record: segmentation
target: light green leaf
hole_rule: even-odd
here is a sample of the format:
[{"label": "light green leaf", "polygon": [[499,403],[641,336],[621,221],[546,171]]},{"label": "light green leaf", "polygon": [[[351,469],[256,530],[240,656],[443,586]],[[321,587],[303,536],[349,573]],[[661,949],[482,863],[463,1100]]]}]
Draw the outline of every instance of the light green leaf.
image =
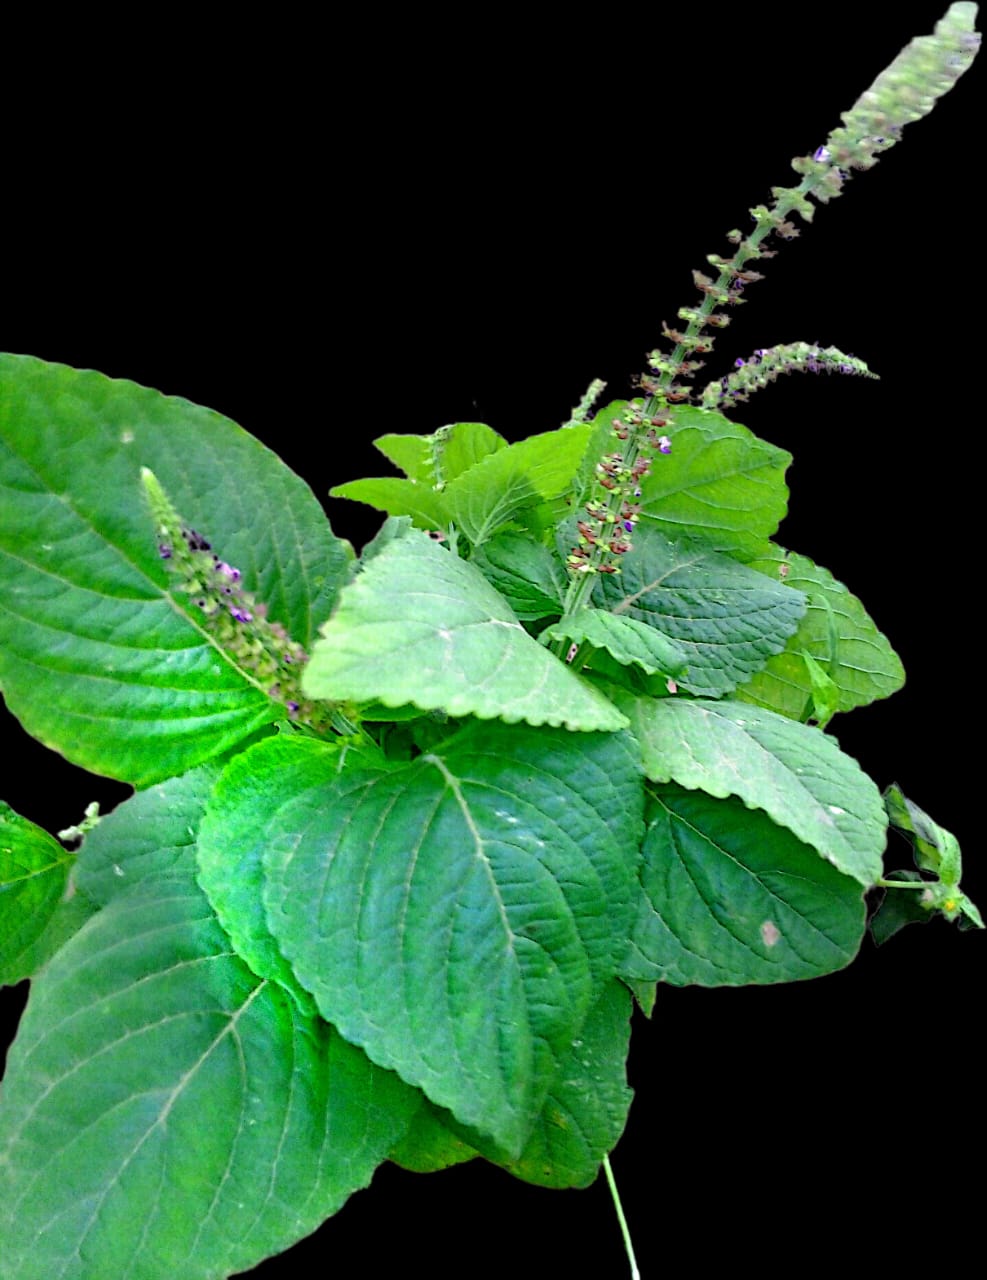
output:
[{"label": "light green leaf", "polygon": [[788,489],[783,479],[792,455],[756,437],[750,430],[715,413],[687,407],[676,407],[668,433],[673,446],[669,455],[655,455],[650,474],[642,482],[642,524],[652,524],[673,541],[683,537],[699,538],[713,548],[745,561],[760,552],[763,542],[772,536],[787,511]]},{"label": "light green leaf", "polygon": [[649,674],[678,675],[687,664],[687,656],[684,649],[652,626],[633,618],[590,608],[564,617],[544,631],[541,638],[545,640],[568,639],[577,643],[585,642],[597,649],[604,649],[621,665],[637,665]]},{"label": "light green leaf", "polygon": [[374,446],[410,479],[424,485],[431,486],[434,482],[433,456],[434,444],[434,436],[393,433],[374,439]]},{"label": "light green leaf", "polygon": [[204,633],[181,598],[173,597],[140,480],[141,466],[153,469],[181,513],[242,575],[242,581],[304,647],[330,612],[337,589],[347,572],[345,544],[335,538],[311,490],[271,452],[217,412],[122,381],[21,356],[0,355],[0,681],[9,707],[33,736],[87,769],[142,785],[183,771],[231,747],[259,726],[283,714],[264,688]]},{"label": "light green leaf", "polygon": [[311,1232],[369,1178],[401,1134],[418,1104],[413,1093],[317,1019],[306,1017],[276,985],[258,981],[236,957],[190,878],[153,880],[117,897],[68,943],[34,985],[18,1039],[10,1054],[0,1115],[0,1236],[4,1243],[4,1280],[89,1280],[96,1276],[214,1280],[251,1267]]},{"label": "light green leaf", "polygon": [[531,621],[562,612],[561,601],[566,589],[565,576],[558,558],[543,544],[526,534],[504,531],[483,544],[471,558],[471,562],[504,598],[521,621]]},{"label": "light green leaf", "polygon": [[807,654],[823,665],[838,689],[837,711],[844,712],[892,694],[904,684],[904,673],[901,662],[884,635],[877,628],[858,599],[826,570],[806,557],[775,546],[751,562],[751,567],[804,593],[809,604],[797,628],[782,652],[770,658],[763,668],[737,690],[737,697],[799,720],[812,696],[812,678],[802,654]]},{"label": "light green leaf", "polygon": [[389,544],[341,594],[339,608],[324,628],[302,679],[308,697],[363,703],[373,701],[396,707],[410,703],[425,710],[442,709],[454,716],[471,715],[537,724],[563,725],[572,730],[615,730],[627,722],[599,692],[566,668],[523,630],[509,607],[475,567],[415,531]]},{"label": "light green leaf", "polygon": [[419,1173],[430,1173],[475,1159],[480,1154],[448,1126],[447,1121],[451,1119],[448,1113],[423,1098],[423,1104],[413,1120],[404,1138],[388,1156],[392,1162],[409,1171]]},{"label": "light green leaf", "polygon": [[[405,766],[385,770],[337,769],[337,756],[312,740],[261,745],[253,751],[256,778],[270,778],[268,804],[251,797],[250,811],[264,835],[265,902],[270,928],[302,984],[315,995],[322,1014],[379,1064],[392,1068],[467,1125],[490,1136],[511,1157],[520,1155],[564,1058],[624,953],[635,892],[642,791],[636,752],[626,735],[583,735],[474,721],[446,743]],[[299,753],[285,791],[282,750],[289,745]]]},{"label": "light green leaf", "polygon": [[820,728],[825,728],[838,709],[839,699],[839,688],[820,663],[804,650],[801,655],[805,664],[810,681],[812,704],[812,714],[810,718],[816,722]]},{"label": "light green leaf", "polygon": [[654,782],[673,781],[688,789],[700,789],[714,797],[738,796],[750,808],[764,809],[775,822],[788,829],[844,873],[869,888],[881,874],[881,857],[885,844],[887,823],[879,790],[853,759],[842,752],[835,739],[819,730],[734,700],[645,699],[614,689],[613,699],[627,714],[641,746],[646,775]]},{"label": "light green leaf", "polygon": [[568,489],[586,448],[592,428],[581,424],[532,436],[488,456],[450,482],[443,492],[445,503],[453,521],[475,547],[481,545],[523,509],[560,496]]},{"label": "light green leaf", "polygon": [[786,982],[815,977],[846,966],[856,954],[865,928],[865,909],[860,884],[819,858],[817,852],[761,812],[751,812],[739,799],[722,800],[671,785],[653,788],[641,876],[647,902],[634,931],[627,971],[637,980],[660,980],[676,985],[695,983],[706,986]]},{"label": "light green leaf", "polygon": [[330,496],[364,503],[393,517],[408,515],[419,529],[438,530],[445,528],[450,519],[442,494],[431,487],[416,480],[393,477],[356,479],[330,489]]},{"label": "light green leaf", "polygon": [[618,616],[631,617],[669,637],[686,656],[687,669],[679,681],[682,688],[697,695],[722,696],[750,678],[773,654],[778,653],[795,630],[805,606],[805,596],[699,543],[687,541],[672,542],[659,530],[641,526],[635,532],[633,550],[622,557],[621,574],[602,577],[594,590],[593,602]]},{"label": "light green leaf", "polygon": [[71,908],[69,873],[75,860],[74,856],[46,832],[0,800],[0,985],[11,985],[34,974],[94,909],[82,896]]},{"label": "light green leaf", "polygon": [[468,422],[455,424],[439,429],[434,435],[434,465],[435,483],[442,487],[493,454],[508,447],[508,443],[501,435],[485,424]]}]

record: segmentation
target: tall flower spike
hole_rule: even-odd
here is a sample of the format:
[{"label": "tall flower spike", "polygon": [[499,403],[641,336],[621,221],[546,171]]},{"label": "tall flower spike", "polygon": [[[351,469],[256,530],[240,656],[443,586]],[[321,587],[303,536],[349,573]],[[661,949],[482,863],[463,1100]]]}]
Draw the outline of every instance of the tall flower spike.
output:
[{"label": "tall flower spike", "polygon": [[141,477],[154,522],[159,556],[165,561],[174,586],[189,599],[195,619],[220,651],[254,684],[274,700],[283,704],[289,717],[321,731],[336,726],[340,718],[330,704],[309,702],[300,692],[301,673],[308,657],[301,645],[291,639],[282,624],[267,620],[265,607],[241,587],[241,572],[214,552],[209,541],[184,522],[153,473],[143,467]]},{"label": "tall flower spike", "polygon": [[931,35],[914,39],[842,118],[843,124],[809,155],[791,162],[803,181],[795,188],[772,188],[773,204],[756,206],[750,210],[755,226],[747,236],[735,229],[726,237],[734,248],[731,256],[710,255],[707,260],[718,271],[715,279],[696,272],[693,276],[701,295],[699,305],[680,309],[677,316],[688,323],[682,332],[665,327],[665,336],[674,346],[670,356],[656,350],[648,357],[652,372],[639,380],[650,398],[644,408],[649,414],[691,398],[691,390],[682,384],[701,366],[691,357],[711,350],[714,336],[708,330],[722,328],[730,318],[717,308],[741,304],[745,286],[762,277],[747,264],[773,256],[774,251],[760,246],[769,235],[786,241],[799,235],[790,213],[811,222],[815,208],[809,196],[823,204],[841,193],[851,171],[871,168],[881,153],[899,141],[904,125],[925,116],[970,66],[980,46],[980,35],[973,29],[978,5],[964,2],[952,4]]}]

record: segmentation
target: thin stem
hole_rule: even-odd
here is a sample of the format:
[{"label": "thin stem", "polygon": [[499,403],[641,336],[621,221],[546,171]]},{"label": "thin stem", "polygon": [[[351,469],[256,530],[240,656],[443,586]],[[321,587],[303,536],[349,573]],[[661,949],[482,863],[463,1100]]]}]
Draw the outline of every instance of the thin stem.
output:
[{"label": "thin stem", "polygon": [[875,881],[875,887],[894,888],[901,889],[899,888],[921,890],[928,889],[933,882],[924,880],[914,881],[902,881],[880,878]]},{"label": "thin stem", "polygon": [[625,1249],[629,1262],[632,1280],[640,1280],[640,1275],[628,1227],[621,1203],[619,1194],[608,1156],[605,1155],[602,1162],[621,1231]]}]

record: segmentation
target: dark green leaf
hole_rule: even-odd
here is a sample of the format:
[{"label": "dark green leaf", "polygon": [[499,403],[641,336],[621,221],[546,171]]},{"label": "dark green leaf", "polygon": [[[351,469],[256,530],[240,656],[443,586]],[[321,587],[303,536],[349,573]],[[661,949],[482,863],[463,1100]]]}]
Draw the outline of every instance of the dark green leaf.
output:
[{"label": "dark green leaf", "polygon": [[[270,928],[303,985],[316,996],[321,1013],[380,1064],[391,1067],[464,1123],[491,1136],[511,1157],[520,1154],[565,1054],[624,953],[634,895],[641,796],[639,766],[626,735],[586,735],[473,722],[448,742],[404,767],[381,770],[338,768],[337,755],[312,740],[258,747],[253,754],[258,777],[261,755],[270,755],[270,798],[250,808],[264,835],[265,900]],[[300,753],[285,792],[282,751],[291,745]]]},{"label": "dark green leaf", "polygon": [[486,542],[471,558],[471,562],[506,600],[517,617],[524,622],[561,613],[561,601],[566,589],[565,576],[559,561],[546,546],[528,535],[504,531]]},{"label": "dark green leaf", "polygon": [[866,923],[861,885],[819,858],[817,852],[761,812],[751,812],[737,799],[720,800],[671,785],[653,788],[641,876],[649,908],[638,920],[626,969],[637,980],[661,980],[678,986],[695,983],[707,986],[786,982],[814,977],[846,966],[857,953]]},{"label": "dark green leaf", "polygon": [[391,542],[342,593],[338,610],[326,625],[304,674],[303,687],[309,697],[360,703],[377,702],[396,707],[410,703],[425,710],[441,709],[456,717],[464,715],[565,726],[573,730],[610,730],[622,727],[626,720],[599,692],[568,669],[526,633],[505,602],[475,567],[413,530],[404,537]]},{"label": "dark green leaf", "polygon": [[67,943],[34,985],[18,1039],[11,1051],[0,1114],[0,1236],[4,1243],[4,1280],[88,1280],[92,1277],[180,1277],[184,1280],[214,1280],[251,1267],[308,1234],[363,1185],[398,1140],[418,1104],[413,1093],[317,1019],[305,1016],[279,986],[257,980],[235,956],[196,885],[175,876],[149,881],[116,898]]},{"label": "dark green leaf", "polygon": [[11,985],[36,973],[94,909],[87,899],[75,893],[68,883],[74,856],[49,834],[0,801],[0,985]]},{"label": "dark green leaf", "polygon": [[659,530],[641,526],[634,534],[634,549],[622,557],[621,574],[603,577],[594,592],[594,602],[615,614],[631,617],[667,635],[687,656],[687,671],[678,681],[682,688],[697,695],[722,696],[750,678],[774,654],[779,652],[795,629],[805,606],[805,596],[781,584],[771,583],[761,574],[696,542],[672,542]]},{"label": "dark green leaf", "polygon": [[152,468],[182,514],[243,575],[242,581],[304,647],[328,614],[347,571],[346,545],[334,537],[311,490],[271,452],[221,415],[176,398],[92,372],[10,355],[0,357],[0,678],[9,707],[32,735],[87,769],[142,785],[178,773],[233,746],[260,725],[284,714],[263,688],[213,643],[171,590],[140,481],[141,466]]}]

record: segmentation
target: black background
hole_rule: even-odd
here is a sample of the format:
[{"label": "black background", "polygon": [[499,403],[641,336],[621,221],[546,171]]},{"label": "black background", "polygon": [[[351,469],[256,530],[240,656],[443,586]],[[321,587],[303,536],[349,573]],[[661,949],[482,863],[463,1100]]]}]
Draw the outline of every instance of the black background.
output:
[{"label": "black background", "polygon": [[[369,442],[386,431],[428,432],[449,421],[484,420],[513,440],[558,425],[595,375],[623,396],[676,307],[694,301],[689,273],[775,184],[794,184],[786,160],[815,148],[858,94],[914,33],[930,31],[940,6],[915,4],[870,18],[857,5],[834,3],[819,17],[745,18],[713,27],[704,11],[632,24],[617,12],[541,30],[482,12],[438,28],[392,17],[316,51],[300,31],[238,31],[232,49],[169,30],[173,59],[134,71],[70,72],[58,118],[11,132],[0,347],[128,378],[220,409],[270,445],[324,497],[333,483],[389,470]],[[941,105],[768,266],[711,359],[711,377],[757,346],[801,339],[835,344],[869,361],[881,383],[795,376],[761,394],[738,417],[793,455],[791,511],[778,540],[822,562],[861,597],[903,658],[909,684],[891,700],[837,719],[831,728],[882,788],[894,779],[963,843],[969,891],[987,907],[976,810],[982,673],[979,548],[973,537],[981,474],[979,217],[973,185],[983,146],[971,123],[983,106],[983,67],[977,67]],[[662,990],[652,1022],[637,1017],[629,1071],[638,1096],[615,1161],[645,1276],[657,1275],[671,1248],[695,1255],[699,1266],[799,1264],[808,1245],[821,1266],[854,1255],[937,1249],[938,1214],[959,1210],[972,1180],[950,1167],[982,1137],[983,1082],[970,1038],[981,1021],[985,939],[938,922],[863,953],[848,972],[777,990]],[[315,1237],[255,1272],[289,1277],[304,1260],[327,1260],[342,1275],[420,1266],[436,1279],[472,1273],[583,1275],[623,1275],[619,1241],[602,1182],[583,1193],[538,1192],[478,1164],[424,1179],[388,1167]],[[83,774],[33,742],[2,712],[3,798],[51,831],[70,823],[94,797],[110,809],[128,790]],[[360,545],[376,525],[367,509],[325,499],[335,529]],[[12,1020],[25,988],[2,994]]]}]

